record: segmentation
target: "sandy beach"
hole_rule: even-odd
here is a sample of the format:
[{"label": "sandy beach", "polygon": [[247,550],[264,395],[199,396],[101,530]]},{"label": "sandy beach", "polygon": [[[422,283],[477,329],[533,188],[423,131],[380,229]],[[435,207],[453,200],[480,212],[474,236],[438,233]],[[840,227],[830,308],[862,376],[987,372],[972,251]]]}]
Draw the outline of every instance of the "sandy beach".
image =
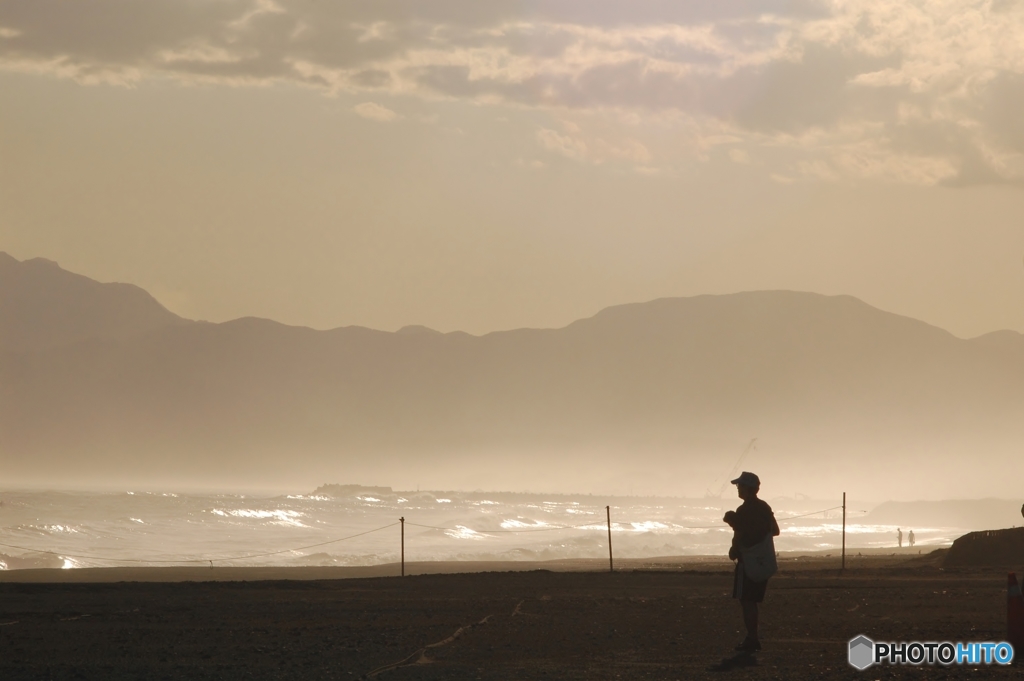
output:
[{"label": "sandy beach", "polygon": [[861,674],[846,665],[846,642],[861,632],[876,640],[1002,640],[1005,635],[1006,571],[996,568],[943,569],[940,555],[876,555],[848,559],[848,569],[840,574],[835,556],[785,556],[763,609],[763,649],[754,666],[720,667],[742,635],[737,605],[730,599],[730,566],[719,559],[623,561],[612,575],[597,561],[573,561],[554,564],[408,564],[406,578],[380,575],[398,566],[347,568],[123,568],[95,570],[11,571],[0,573],[0,679],[616,679],[1016,678],[1023,675],[1010,668],[875,667]]}]

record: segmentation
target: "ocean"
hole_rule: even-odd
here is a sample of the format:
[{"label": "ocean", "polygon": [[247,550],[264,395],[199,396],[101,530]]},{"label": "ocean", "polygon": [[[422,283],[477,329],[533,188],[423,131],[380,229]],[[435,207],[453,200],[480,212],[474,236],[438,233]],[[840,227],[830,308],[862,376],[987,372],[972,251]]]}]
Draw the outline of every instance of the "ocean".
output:
[{"label": "ocean", "polygon": [[[117,492],[0,490],[0,569],[47,567],[74,568],[127,565],[360,566],[398,562],[400,553],[400,518],[405,518],[405,560],[410,561],[532,560],[606,557],[608,540],[606,506],[610,506],[614,556],[624,558],[726,554],[732,535],[721,519],[724,511],[738,506],[739,498],[603,497],[586,494],[540,494],[501,492],[392,491],[387,488],[326,486],[308,494],[267,495],[128,490]],[[843,517],[837,500],[769,499],[783,532],[776,542],[778,551],[839,551]],[[847,518],[847,554],[896,546],[896,526],[858,522],[868,509],[849,507]],[[905,534],[913,528],[919,548],[947,544],[968,529],[943,527],[902,528]]]}]

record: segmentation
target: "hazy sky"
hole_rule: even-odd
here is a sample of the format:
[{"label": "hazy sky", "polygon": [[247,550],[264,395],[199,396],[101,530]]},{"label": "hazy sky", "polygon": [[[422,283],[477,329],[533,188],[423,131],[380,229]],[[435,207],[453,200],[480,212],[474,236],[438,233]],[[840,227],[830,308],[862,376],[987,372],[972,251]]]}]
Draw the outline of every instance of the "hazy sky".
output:
[{"label": "hazy sky", "polygon": [[392,330],[409,323],[477,333],[520,326],[559,326],[613,304],[670,296],[777,288],[853,294],[876,306],[929,321],[965,337],[1024,323],[1024,1],[740,1],[472,0],[297,0],[4,0],[0,5],[0,248],[20,259],[41,256],[96,279],[138,283],[180,315],[217,321],[251,314],[321,328],[353,324]]}]

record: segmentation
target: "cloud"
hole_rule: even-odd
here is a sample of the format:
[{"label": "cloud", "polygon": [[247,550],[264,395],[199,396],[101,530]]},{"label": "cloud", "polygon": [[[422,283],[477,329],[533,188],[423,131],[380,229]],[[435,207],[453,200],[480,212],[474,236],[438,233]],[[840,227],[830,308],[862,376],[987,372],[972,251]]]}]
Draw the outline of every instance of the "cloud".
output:
[{"label": "cloud", "polygon": [[539,142],[546,149],[570,158],[576,159],[580,159],[584,158],[587,152],[587,145],[583,140],[575,139],[569,135],[562,134],[554,130],[544,128],[538,131],[537,136]]},{"label": "cloud", "polygon": [[[0,5],[0,68],[72,78],[84,83],[131,84],[152,76],[232,86],[289,82],[337,93],[453,100],[549,112],[555,121],[602,111],[622,122],[616,131],[600,130],[600,137],[542,126],[536,139],[548,151],[595,163],[618,158],[647,167],[670,165],[683,157],[702,158],[718,143],[761,158],[758,149],[785,150],[792,158],[786,167],[772,169],[779,177],[835,181],[867,177],[908,183],[1024,181],[1024,147],[1017,106],[1024,76],[1024,6],[1009,0],[754,0],[724,3],[691,3],[537,0],[505,4],[496,0],[393,0],[383,3],[325,3],[314,0],[92,0],[86,4],[52,0],[8,0]],[[675,123],[689,140],[674,151],[637,139],[630,116]],[[366,101],[360,114],[381,121],[395,113]]]},{"label": "cloud", "polygon": [[365,118],[382,122],[388,122],[394,120],[400,116],[392,110],[373,102],[363,102],[352,108],[360,116]]},{"label": "cloud", "polygon": [[729,156],[732,161],[739,164],[749,164],[751,161],[749,153],[743,149],[736,148],[729,151]]}]

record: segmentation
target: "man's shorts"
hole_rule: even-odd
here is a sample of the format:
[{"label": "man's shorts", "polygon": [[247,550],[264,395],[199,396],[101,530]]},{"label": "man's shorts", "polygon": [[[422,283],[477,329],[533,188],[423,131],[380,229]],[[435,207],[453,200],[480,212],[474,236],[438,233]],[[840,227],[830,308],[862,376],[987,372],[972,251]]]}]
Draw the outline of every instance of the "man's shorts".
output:
[{"label": "man's shorts", "polygon": [[765,595],[768,580],[757,582],[750,579],[747,575],[743,567],[743,563],[738,561],[735,568],[733,597],[742,601],[754,602],[758,603],[763,602]]}]

